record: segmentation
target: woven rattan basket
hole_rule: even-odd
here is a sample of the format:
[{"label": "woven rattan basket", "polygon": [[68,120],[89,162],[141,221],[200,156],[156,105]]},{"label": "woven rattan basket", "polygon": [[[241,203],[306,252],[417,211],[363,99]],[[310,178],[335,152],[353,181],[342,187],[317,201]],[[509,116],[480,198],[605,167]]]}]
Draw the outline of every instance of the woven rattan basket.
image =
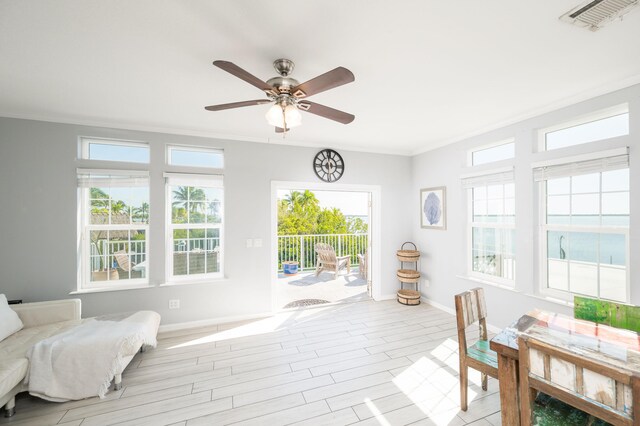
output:
[{"label": "woven rattan basket", "polygon": [[399,261],[404,262],[417,262],[420,256],[420,252],[416,250],[397,250],[397,257]]},{"label": "woven rattan basket", "polygon": [[397,270],[397,277],[401,282],[406,283],[416,283],[418,282],[420,278],[420,274],[419,272],[415,270],[404,269],[401,269]]},{"label": "woven rattan basket", "polygon": [[399,303],[407,305],[420,305],[420,295],[419,291],[402,289],[397,291],[397,299]]}]

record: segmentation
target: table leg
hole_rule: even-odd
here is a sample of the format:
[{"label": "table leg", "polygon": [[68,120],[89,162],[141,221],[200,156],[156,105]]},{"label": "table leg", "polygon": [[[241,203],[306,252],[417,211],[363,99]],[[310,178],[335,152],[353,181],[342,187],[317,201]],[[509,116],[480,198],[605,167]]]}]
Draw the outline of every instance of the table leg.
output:
[{"label": "table leg", "polygon": [[498,375],[500,395],[502,424],[506,426],[520,426],[520,420],[518,372],[518,360],[498,354]]}]

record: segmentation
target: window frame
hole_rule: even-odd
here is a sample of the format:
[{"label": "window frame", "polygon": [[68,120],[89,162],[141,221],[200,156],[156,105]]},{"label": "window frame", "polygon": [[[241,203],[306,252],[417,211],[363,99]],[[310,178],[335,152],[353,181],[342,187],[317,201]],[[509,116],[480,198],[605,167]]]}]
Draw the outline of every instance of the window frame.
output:
[{"label": "window frame", "polygon": [[[197,174],[164,172],[165,184],[165,278],[166,284],[183,284],[202,283],[221,280],[225,279],[224,256],[225,258],[225,220],[226,216],[225,211],[225,190],[223,176],[222,174]],[[221,224],[197,223],[172,224],[172,196],[171,189],[176,184],[171,184],[170,179],[171,177],[194,181],[192,187],[208,187],[202,183],[207,180],[212,181],[218,180],[223,183],[218,187],[222,190],[221,209]],[[219,272],[208,273],[177,275],[173,275],[174,263],[173,240],[173,231],[176,229],[202,229],[206,231],[208,229],[219,229]]]},{"label": "window frame", "polygon": [[[626,276],[625,282],[626,288],[625,295],[626,299],[623,301],[616,300],[616,302],[625,303],[629,303],[631,294],[630,263],[630,226],[625,227],[621,226],[602,226],[602,224],[595,226],[582,226],[551,224],[547,224],[547,179],[540,182],[534,182],[538,187],[538,204],[539,236],[538,236],[540,259],[538,263],[539,269],[539,285],[537,291],[543,296],[552,298],[572,303],[575,295],[600,298],[600,272],[598,267],[598,295],[586,295],[579,293],[575,293],[570,290],[562,290],[550,288],[548,280],[548,245],[547,232],[552,232],[612,234],[625,235],[625,244]],[[599,189],[600,217],[602,214],[602,171],[599,171],[600,179]],[[570,192],[569,197],[574,193]],[[598,245],[598,252],[601,250]]]},{"label": "window frame", "polygon": [[[80,159],[93,162],[123,163],[139,165],[149,165],[151,162],[151,151],[149,143],[141,141],[118,139],[84,136],[79,136],[80,155]],[[90,148],[91,143],[106,145],[133,147],[143,147],[148,149],[149,153],[149,161],[145,162],[135,162],[123,160],[115,160],[93,159],[89,158]]]},{"label": "window frame", "polygon": [[[79,208],[80,215],[78,225],[80,247],[78,257],[80,275],[77,284],[78,292],[98,290],[112,291],[134,287],[149,287],[149,266],[144,277],[133,279],[124,279],[97,281],[91,281],[91,240],[90,235],[92,231],[107,231],[111,230],[128,231],[145,230],[146,261],[149,261],[150,247],[149,243],[150,223],[148,218],[148,223],[112,224],[90,224],[91,210],[91,197],[90,193],[91,187],[83,187],[77,186]],[[143,177],[149,179],[149,171],[133,170],[110,170],[89,168],[77,169],[77,174],[117,174]],[[150,194],[150,181],[146,187]]]},{"label": "window frame", "polygon": [[[566,129],[572,128],[624,114],[629,114],[629,103],[624,103],[596,111],[581,115],[570,120],[547,127],[538,129],[537,133],[538,137],[537,144],[537,152],[552,152],[584,145],[605,140],[611,139],[612,137],[600,139],[593,141],[585,142],[564,147],[551,149],[547,149],[547,134]],[[614,136],[617,137],[625,137],[623,136]]]}]

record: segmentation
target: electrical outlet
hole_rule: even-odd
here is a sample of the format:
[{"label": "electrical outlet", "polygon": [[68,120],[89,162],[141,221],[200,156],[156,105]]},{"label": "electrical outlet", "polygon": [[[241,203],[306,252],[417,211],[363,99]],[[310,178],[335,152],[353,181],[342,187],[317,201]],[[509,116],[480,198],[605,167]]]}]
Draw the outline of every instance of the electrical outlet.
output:
[{"label": "electrical outlet", "polygon": [[180,300],[178,299],[172,299],[170,300],[169,301],[169,309],[179,309],[180,307]]}]

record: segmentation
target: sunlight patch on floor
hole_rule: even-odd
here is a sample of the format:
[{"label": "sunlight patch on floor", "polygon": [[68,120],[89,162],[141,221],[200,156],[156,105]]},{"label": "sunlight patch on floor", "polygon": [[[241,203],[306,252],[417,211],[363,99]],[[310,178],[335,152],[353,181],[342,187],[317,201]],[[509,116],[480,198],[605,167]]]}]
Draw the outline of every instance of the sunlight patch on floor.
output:
[{"label": "sunlight patch on floor", "polygon": [[283,324],[295,313],[293,312],[289,313],[285,312],[274,316],[246,324],[240,325],[234,328],[218,332],[213,332],[212,334],[194,339],[168,348],[173,349],[186,347],[216,342],[237,338],[253,336],[271,333],[281,329]]},{"label": "sunlight patch on floor", "polygon": [[[433,422],[437,425],[448,425],[456,416],[458,404],[446,396],[448,393],[459,386],[457,374],[450,373],[448,368],[426,357],[421,358],[397,376],[392,382]],[[469,401],[473,400],[477,394],[469,389]]]},{"label": "sunlight patch on floor", "polygon": [[380,425],[385,426],[391,426],[391,425],[386,419],[370,398],[366,398],[365,397],[364,402],[376,419],[379,423]]}]

